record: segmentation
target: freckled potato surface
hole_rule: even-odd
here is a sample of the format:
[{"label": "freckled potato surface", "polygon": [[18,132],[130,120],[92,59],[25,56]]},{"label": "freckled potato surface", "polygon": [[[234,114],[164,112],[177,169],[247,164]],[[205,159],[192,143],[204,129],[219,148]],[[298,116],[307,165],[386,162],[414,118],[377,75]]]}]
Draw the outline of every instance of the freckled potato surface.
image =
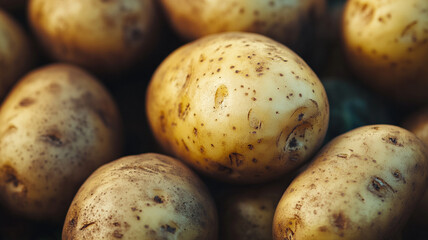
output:
[{"label": "freckled potato surface", "polygon": [[34,60],[33,50],[30,46],[30,42],[22,29],[10,16],[0,9],[0,99],[3,99],[10,87],[24,74],[32,67]]},{"label": "freckled potato surface", "polygon": [[427,185],[428,157],[428,151],[426,147],[415,135],[401,128],[390,125],[372,125],[359,128],[344,134],[336,138],[321,150],[310,166],[291,183],[282,197],[276,210],[273,225],[274,239],[369,239],[391,239],[403,226],[421,198]]},{"label": "freckled potato surface", "polygon": [[35,70],[23,78],[14,88],[1,107],[0,112],[0,195],[1,203],[14,213],[34,219],[49,220],[59,220],[63,218],[72,199],[81,183],[99,166],[118,157],[122,146],[121,125],[118,110],[111,97],[103,86],[99,84],[97,80],[85,72],[73,66],[62,64],[55,64]]},{"label": "freckled potato surface", "polygon": [[185,0],[160,0],[161,3],[172,25],[179,34],[186,39],[193,40],[210,34],[231,31],[241,31],[258,33],[272,38],[283,43],[292,48],[296,47],[302,39],[309,29],[313,30],[313,26],[318,23],[325,10],[326,0],[301,0],[297,1],[293,0],[220,0],[203,1]]},{"label": "freckled potato surface", "polygon": [[246,183],[254,183],[269,180],[291,171],[308,159],[317,149],[324,138],[328,122],[328,103],[324,89],[318,78],[305,62],[285,46],[258,34],[244,33],[224,33],[206,37],[184,46],[172,53],[157,69],[148,88],[146,103],[149,122],[156,138],[166,150],[202,172],[219,180]]},{"label": "freckled potato surface", "polygon": [[29,0],[29,18],[31,26],[47,52],[56,60],[64,61],[76,64],[98,73],[117,73],[130,67],[150,50],[158,32],[157,12],[153,0],[124,0],[120,1],[104,0],[64,0],[60,1],[42,0]]},{"label": "freckled potato surface", "polygon": [[428,103],[426,90],[428,86],[428,70],[427,66],[428,58],[428,0],[400,0],[382,1],[360,0],[348,0],[344,14],[343,25],[344,48],[349,63],[355,74],[368,85],[384,95],[391,97],[403,105]]},{"label": "freckled potato surface", "polygon": [[84,183],[75,197],[66,217],[62,239],[144,239],[151,240],[178,239],[182,240],[193,239],[217,239],[217,215],[214,203],[202,181],[186,166],[178,160],[159,154],[143,154],[125,157],[105,165],[96,170]]}]

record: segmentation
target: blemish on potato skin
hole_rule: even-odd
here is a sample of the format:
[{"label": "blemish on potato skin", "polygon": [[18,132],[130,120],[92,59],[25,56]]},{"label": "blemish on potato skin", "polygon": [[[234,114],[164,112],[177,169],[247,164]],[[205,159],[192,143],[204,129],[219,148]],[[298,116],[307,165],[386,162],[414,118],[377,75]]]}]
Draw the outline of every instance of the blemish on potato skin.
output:
[{"label": "blemish on potato skin", "polygon": [[376,176],[373,176],[367,188],[369,190],[368,191],[381,198],[384,198],[388,196],[392,193],[396,193],[397,191],[392,188],[388,183],[381,178]]},{"label": "blemish on potato skin", "polygon": [[35,103],[36,102],[35,99],[31,98],[26,98],[22,99],[19,103],[19,106],[23,107],[27,107]]},{"label": "blemish on potato skin", "polygon": [[87,223],[82,226],[79,230],[83,230],[96,223],[97,222],[89,222],[91,223]]},{"label": "blemish on potato skin", "polygon": [[348,227],[349,223],[349,221],[345,215],[341,212],[337,213],[339,214],[334,214],[332,215],[332,219],[333,225],[341,230],[346,229]]},{"label": "blemish on potato skin", "polygon": [[64,142],[55,134],[47,134],[45,135],[41,135],[39,138],[39,140],[50,144],[56,147],[60,147],[63,146]]}]

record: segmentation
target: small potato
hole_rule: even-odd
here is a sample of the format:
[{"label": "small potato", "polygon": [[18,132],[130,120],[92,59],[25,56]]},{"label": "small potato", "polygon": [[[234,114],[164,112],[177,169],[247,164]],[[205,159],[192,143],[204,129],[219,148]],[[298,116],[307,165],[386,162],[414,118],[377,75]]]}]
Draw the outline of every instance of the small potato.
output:
[{"label": "small potato", "polygon": [[29,19],[31,26],[47,52],[53,59],[73,63],[100,74],[118,73],[129,68],[149,52],[153,46],[159,30],[158,21],[158,16],[155,6],[154,0],[123,0],[119,1],[103,0],[63,0],[59,1],[43,0],[29,0]]},{"label": "small potato", "polygon": [[105,239],[166,240],[170,239],[191,240],[201,239],[208,240],[217,240],[217,214],[214,202],[202,181],[186,166],[178,160],[159,154],[143,154],[124,157],[101,167],[92,174],[81,187],[70,207],[64,225],[62,239]]},{"label": "small potato", "polygon": [[19,81],[1,107],[0,112],[0,195],[1,203],[14,213],[33,219],[55,221],[62,220],[73,197],[82,183],[97,167],[118,157],[121,153],[122,143],[121,123],[119,113],[114,101],[104,87],[90,75],[80,69],[70,65],[62,64],[55,64],[35,70]]},{"label": "small potato", "polygon": [[235,32],[216,34],[203,38],[182,47],[171,54],[158,68],[152,78],[147,91],[146,106],[149,122],[156,138],[165,150],[201,172],[219,180],[240,183],[258,183],[276,178],[295,169],[311,157],[321,144],[327,130],[329,110],[327,97],[324,88],[316,75],[304,61],[287,47],[259,34]]},{"label": "small potato", "polygon": [[300,53],[315,45],[320,40],[314,41],[317,28],[321,21],[325,12],[326,6],[326,0],[269,0],[216,0],[206,1],[184,0],[162,0],[160,1],[173,28],[184,38],[188,40],[193,40],[210,34],[223,32],[238,31],[258,33],[269,37],[284,44],[294,50]]},{"label": "small potato", "polygon": [[428,103],[427,91],[428,85],[428,0],[395,0],[383,1],[361,0],[349,0],[346,6],[343,19],[343,46],[350,66],[354,73],[366,84],[381,94],[389,97],[402,105],[414,105]]},{"label": "small potato", "polygon": [[278,181],[257,185],[233,187],[229,188],[218,201],[219,211],[219,239],[224,240],[272,240],[272,225],[275,209],[282,195],[291,181],[291,178],[286,178]]},{"label": "small potato", "polygon": [[0,100],[4,98],[10,87],[34,65],[35,57],[33,53],[34,52],[27,36],[21,27],[10,16],[0,9]]},{"label": "small potato", "polygon": [[370,240],[391,239],[399,232],[417,205],[427,187],[428,173],[428,149],[414,134],[402,128],[390,125],[370,125],[353,130],[336,138],[323,148],[307,169],[294,179],[282,197],[276,210],[273,225],[274,240],[309,239],[329,240],[340,239],[366,239]]}]

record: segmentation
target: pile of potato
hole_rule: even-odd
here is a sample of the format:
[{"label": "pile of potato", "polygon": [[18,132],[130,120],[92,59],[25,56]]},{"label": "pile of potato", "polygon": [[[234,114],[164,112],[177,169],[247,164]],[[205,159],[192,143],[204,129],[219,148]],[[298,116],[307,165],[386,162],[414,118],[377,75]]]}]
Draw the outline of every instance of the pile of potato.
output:
[{"label": "pile of potato", "polygon": [[428,195],[428,87],[428,1],[424,0],[245,0],[61,0],[0,0],[0,212],[0,239],[190,239],[302,240],[313,239],[428,239]]}]

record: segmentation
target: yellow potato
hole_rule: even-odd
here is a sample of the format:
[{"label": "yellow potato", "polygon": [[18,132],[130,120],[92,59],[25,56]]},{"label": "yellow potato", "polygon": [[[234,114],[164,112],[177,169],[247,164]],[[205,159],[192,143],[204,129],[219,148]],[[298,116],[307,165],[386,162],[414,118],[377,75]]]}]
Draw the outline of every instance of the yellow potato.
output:
[{"label": "yellow potato", "polygon": [[343,29],[344,49],[350,66],[354,73],[365,83],[383,95],[387,96],[401,104],[407,105],[428,103],[427,91],[428,85],[428,16],[427,12],[428,6],[428,0],[397,0],[383,1],[361,0],[349,0],[346,6],[343,19]]},{"label": "yellow potato", "polygon": [[118,110],[112,98],[103,86],[93,77],[80,69],[73,66],[62,64],[54,64],[36,70],[30,73],[18,82],[2,105],[0,111],[0,201],[12,212],[33,219],[57,221],[63,219],[70,203],[79,186],[97,167],[118,157],[122,147],[121,124]]},{"label": "yellow potato", "polygon": [[64,224],[62,239],[147,239],[153,240],[157,239],[167,240],[171,239],[190,240],[196,239],[217,240],[217,215],[215,205],[204,184],[190,169],[178,160],[159,154],[142,154],[124,157],[101,167],[92,174],[80,188],[71,205]]},{"label": "yellow potato", "polygon": [[236,32],[216,34],[203,38],[177,49],[159,66],[152,78],[147,91],[146,102],[148,119],[155,136],[164,149],[201,172],[219,180],[244,183],[256,183],[276,178],[295,169],[311,157],[322,143],[327,129],[329,108],[325,91],[317,76],[303,60],[288,48],[266,37],[257,34]]},{"label": "yellow potato", "polygon": [[392,239],[407,221],[427,187],[428,173],[428,149],[415,135],[408,131],[399,127],[388,125],[371,125],[355,129],[336,138],[323,148],[307,169],[294,179],[282,197],[277,207],[273,223],[274,240],[309,239],[327,240],[342,239],[365,239],[369,240]]},{"label": "yellow potato", "polygon": [[76,64],[98,73],[118,73],[130,67],[150,51],[158,33],[158,15],[153,0],[125,0],[119,1],[97,0],[64,0],[60,1],[42,0],[29,0],[29,20],[34,31],[47,52],[56,60],[64,61]]},{"label": "yellow potato", "polygon": [[[299,48],[301,50],[312,46],[316,29],[325,11],[326,0],[269,0],[216,0],[206,1],[184,0],[162,0],[160,1],[173,28],[184,38],[188,40],[193,40],[210,34],[223,32],[236,31],[252,32],[261,34],[274,39],[284,44],[293,49]],[[311,44],[301,44],[310,42],[311,40]]]},{"label": "yellow potato", "polygon": [[34,49],[32,48],[28,38],[22,28],[10,16],[0,9],[0,99],[3,99],[11,86],[34,65],[35,58],[34,53]]}]

